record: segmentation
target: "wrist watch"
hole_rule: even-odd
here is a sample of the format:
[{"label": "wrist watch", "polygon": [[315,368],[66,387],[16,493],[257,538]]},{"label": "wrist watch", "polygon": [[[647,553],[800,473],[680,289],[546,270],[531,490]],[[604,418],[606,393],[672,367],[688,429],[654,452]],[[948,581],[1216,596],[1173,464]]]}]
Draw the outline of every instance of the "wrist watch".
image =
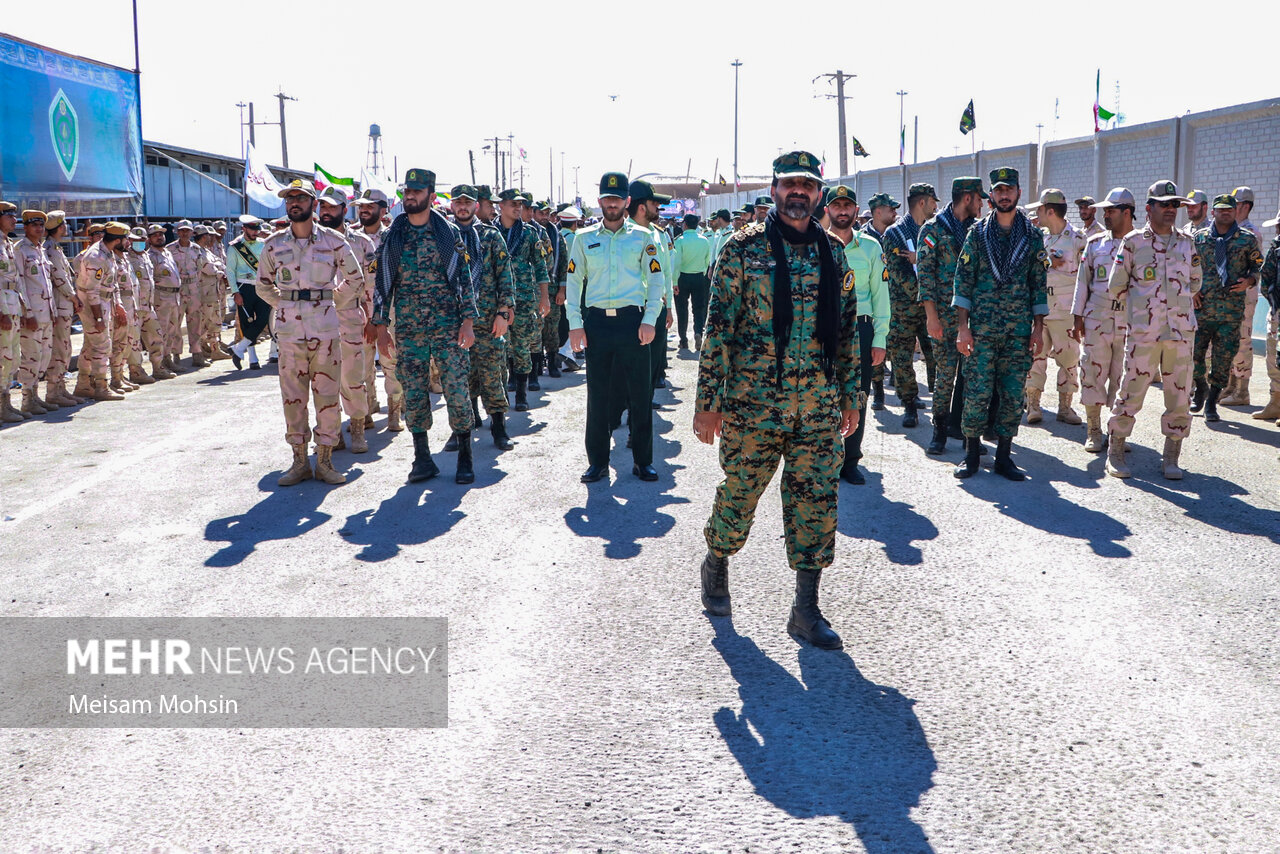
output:
[{"label": "wrist watch", "polygon": [[497,312],[497,315],[502,317],[509,322],[512,320],[512,312],[510,308],[505,308]]}]

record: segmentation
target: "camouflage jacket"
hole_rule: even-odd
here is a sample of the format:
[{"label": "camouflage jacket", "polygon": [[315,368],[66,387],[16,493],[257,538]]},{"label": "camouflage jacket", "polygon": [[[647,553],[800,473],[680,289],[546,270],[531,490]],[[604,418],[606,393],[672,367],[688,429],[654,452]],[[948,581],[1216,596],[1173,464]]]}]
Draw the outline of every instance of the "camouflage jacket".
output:
[{"label": "camouflage jacket", "polygon": [[733,235],[724,245],[712,279],[704,347],[701,352],[695,411],[721,411],[736,404],[755,408],[784,423],[797,416],[811,417],[811,413],[861,408],[866,397],[859,387],[859,349],[856,293],[837,238],[828,233],[838,271],[842,278],[839,352],[832,381],[828,382],[820,365],[821,345],[814,337],[820,268],[817,246],[786,247],[791,276],[793,322],[779,383],[773,328],[774,262],[762,224],[752,224]]},{"label": "camouflage jacket", "polygon": [[4,234],[0,234],[0,313],[13,316],[21,316],[25,307],[25,297],[19,283],[19,278],[17,262],[13,253],[13,245]]},{"label": "camouflage jacket", "polygon": [[998,281],[991,264],[988,241],[994,239],[1000,227],[993,212],[975,224],[967,234],[955,273],[953,307],[968,309],[970,327],[975,337],[992,336],[1031,336],[1034,317],[1048,314],[1046,278],[1049,262],[1041,231],[1027,223],[1024,239],[1011,252],[1009,282],[1003,285]]},{"label": "camouflage jacket", "polygon": [[1258,241],[1254,234],[1240,227],[1228,241],[1226,264],[1228,282],[1221,281],[1215,261],[1216,225],[1195,232],[1194,238],[1196,250],[1200,258],[1200,265],[1203,275],[1202,296],[1206,299],[1228,294],[1233,299],[1239,299],[1243,305],[1244,293],[1229,294],[1229,288],[1242,278],[1256,277],[1264,261],[1258,246]]},{"label": "camouflage jacket", "polygon": [[[1050,265],[1046,274],[1046,286],[1049,308],[1049,316],[1055,319],[1070,319],[1077,276],[1086,243],[1085,235],[1068,223],[1058,235],[1051,235],[1046,228],[1040,228]],[[1060,260],[1062,266],[1054,267],[1053,260]]]},{"label": "camouflage jacket", "polygon": [[19,276],[19,285],[23,292],[25,307],[25,316],[34,318],[41,324],[52,322],[54,315],[54,293],[50,263],[42,243],[33,243],[24,236],[13,245],[13,253]]},{"label": "camouflage jacket", "polygon": [[154,266],[147,252],[138,253],[130,250],[125,253],[137,283],[137,290],[135,294],[136,307],[145,312],[151,312],[154,307]]},{"label": "camouflage jacket", "polygon": [[483,268],[480,285],[476,297],[476,303],[480,318],[480,325],[491,326],[492,319],[499,309],[512,308],[516,305],[515,289],[510,260],[505,243],[498,229],[477,221],[475,227],[479,235],[480,257],[472,260],[472,264],[480,264]]},{"label": "camouflage jacket", "polygon": [[1088,240],[1077,272],[1072,311],[1073,315],[1102,322],[1114,321],[1119,329],[1124,327],[1124,306],[1122,301],[1112,299],[1109,290],[1109,274],[1115,262],[1115,257],[1122,244],[1122,238],[1112,237],[1108,231]]},{"label": "camouflage jacket", "polygon": [[361,305],[371,312],[372,301],[377,267],[377,247],[371,237],[360,230],[348,228],[344,226],[342,234],[360,266],[364,276],[364,286],[360,300]]},{"label": "camouflage jacket", "polygon": [[[920,229],[913,229],[914,220],[908,216],[902,218],[887,230],[883,242],[885,271],[887,276],[889,294],[891,302],[895,307],[916,303],[919,299],[919,288],[916,270],[910,259],[908,241],[914,242],[918,259]],[[912,231],[916,232],[913,239]]]},{"label": "camouflage jacket", "polygon": [[1280,234],[1272,239],[1259,275],[1259,281],[1262,295],[1267,299],[1273,312],[1280,311]]},{"label": "camouflage jacket", "polygon": [[1125,235],[1110,273],[1108,291],[1113,300],[1124,300],[1128,336],[1131,341],[1150,342],[1166,340],[1192,342],[1197,326],[1193,305],[1194,296],[1201,288],[1201,259],[1190,236],[1176,230],[1163,237],[1155,234],[1148,224]]},{"label": "camouflage jacket", "polygon": [[[917,277],[920,302],[932,301],[942,317],[952,311],[950,307],[954,294],[954,278],[963,243],[950,229],[939,214],[929,220],[921,227],[917,255]],[[973,222],[961,223],[961,228],[967,233]],[[950,203],[942,213],[951,211]]]},{"label": "camouflage jacket", "polygon": [[44,244],[47,256],[50,262],[55,295],[55,311],[57,316],[70,317],[74,312],[75,285],[74,281],[75,277],[68,260],[59,243],[51,239],[46,239]]},{"label": "camouflage jacket", "polygon": [[[515,297],[515,304],[519,310],[537,306],[539,299],[539,283],[549,283],[550,279],[546,264],[546,252],[539,230],[531,223],[522,224],[523,235],[515,252],[509,254]],[[500,220],[496,220],[499,224],[498,230],[505,243],[505,235],[500,224]]]},{"label": "camouflage jacket", "polygon": [[167,247],[157,248],[149,245],[147,252],[154,270],[154,281],[157,288],[168,289],[163,292],[165,296],[169,296],[181,288],[180,274],[177,268],[176,262]]}]

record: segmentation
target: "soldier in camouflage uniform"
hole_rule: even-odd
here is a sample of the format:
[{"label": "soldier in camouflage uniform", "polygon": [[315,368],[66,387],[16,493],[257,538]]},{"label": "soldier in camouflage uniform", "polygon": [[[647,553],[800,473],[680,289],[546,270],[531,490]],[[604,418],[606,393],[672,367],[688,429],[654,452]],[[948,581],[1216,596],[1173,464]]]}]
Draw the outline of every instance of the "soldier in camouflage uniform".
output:
[{"label": "soldier in camouflage uniform", "polygon": [[509,356],[515,396],[515,411],[528,410],[527,393],[532,365],[532,355],[541,351],[541,320],[550,312],[549,291],[549,274],[546,267],[545,248],[541,245],[538,230],[531,224],[523,223],[522,211],[526,201],[517,190],[508,188],[499,193],[499,218],[496,223],[505,241],[510,260],[515,292],[514,319],[508,334]]},{"label": "soldier in camouflage uniform", "polygon": [[[1274,331],[1280,318],[1280,212],[1276,218],[1263,223],[1264,227],[1277,229],[1277,234],[1272,240],[1266,253],[1264,262],[1259,275],[1260,294],[1268,300],[1270,307],[1266,360],[1269,375],[1280,374],[1280,355],[1277,356]],[[1273,382],[1270,398],[1266,407],[1252,415],[1253,419],[1273,421],[1280,417],[1280,393]]]},{"label": "soldier in camouflage uniform", "polygon": [[979,177],[962,177],[952,180],[952,200],[944,210],[921,226],[917,254],[917,278],[920,302],[925,310],[927,331],[935,343],[936,374],[933,390],[933,437],[925,453],[938,456],[945,451],[953,392],[959,369],[960,360],[956,345],[957,329],[956,312],[952,306],[955,270],[965,238],[987,196]]},{"label": "soldier in camouflage uniform", "polygon": [[1109,275],[1124,238],[1132,229],[1136,200],[1127,188],[1113,188],[1103,202],[1092,204],[1102,212],[1108,230],[1088,239],[1078,271],[1072,309],[1074,319],[1073,338],[1083,343],[1081,399],[1086,411],[1087,431],[1085,450],[1095,454],[1106,448],[1106,435],[1101,428],[1101,407],[1113,405],[1123,374],[1126,329],[1123,303],[1113,300],[1109,293]]},{"label": "soldier in camouflage uniform", "polygon": [[435,201],[435,173],[416,167],[407,171],[404,183],[403,213],[392,223],[378,253],[373,312],[365,338],[376,339],[376,327],[386,325],[394,311],[401,381],[405,389],[407,423],[413,437],[415,456],[408,482],[420,482],[440,473],[430,455],[428,432],[433,423],[429,393],[429,365],[433,358],[439,367],[451,432],[458,437],[458,459],[455,482],[462,484],[474,482],[470,435],[474,425],[468,390],[470,366],[469,349],[474,342],[473,323],[478,314],[471,276],[469,255],[458,228],[433,209]]},{"label": "soldier in camouflage uniform", "polygon": [[21,323],[25,305],[25,297],[19,284],[18,269],[12,246],[6,235],[16,227],[15,204],[0,200],[0,417],[4,423],[19,423],[31,417],[12,407],[10,387],[20,361],[20,345]]},{"label": "soldier in camouflage uniform", "polygon": [[955,273],[953,304],[957,310],[957,349],[964,358],[965,402],[961,421],[966,443],[966,460],[954,471],[957,478],[968,478],[978,471],[982,436],[987,427],[993,393],[999,397],[993,428],[998,443],[993,471],[1014,482],[1026,479],[1011,458],[1011,443],[1023,415],[1023,391],[1034,353],[1042,347],[1043,321],[1048,312],[1045,274],[1050,265],[1043,234],[1017,205],[1020,194],[1019,175],[1015,168],[1001,167],[990,172],[991,197],[995,210],[973,226],[966,237]]},{"label": "soldier in camouflage uniform", "polygon": [[543,319],[542,336],[542,347],[546,362],[547,373],[550,378],[562,377],[558,362],[559,339],[561,320],[565,298],[565,282],[567,275],[568,251],[567,243],[551,217],[552,208],[548,202],[541,202],[535,209],[534,218],[547,234],[549,245],[546,261],[550,279],[549,290],[549,314]]},{"label": "soldier in camouflage uniform", "polygon": [[724,474],[704,533],[709,548],[702,564],[702,602],[711,615],[729,615],[728,558],[745,544],[760,495],[772,479],[780,460],[786,460],[781,483],[787,556],[796,577],[796,592],[787,631],[824,649],[842,649],[842,641],[818,609],[820,573],[833,562],[842,439],[855,431],[867,394],[860,390],[857,308],[853,276],[847,273],[839,244],[811,218],[821,198],[821,162],[812,154],[797,151],[782,155],[773,162],[773,196],[777,203],[762,224],[751,224],[727,240],[714,271],[704,347],[700,355],[694,431],[708,445],[721,436],[720,461]]},{"label": "soldier in camouflage uniform", "polygon": [[[1247,292],[1256,285],[1258,272],[1263,260],[1255,235],[1239,226],[1235,220],[1236,199],[1230,195],[1219,195],[1213,200],[1213,226],[1195,232],[1194,239],[1204,282],[1195,300],[1197,325],[1194,348],[1194,369],[1195,399],[1190,411],[1198,411],[1203,403],[1206,421],[1219,421],[1217,407],[1218,399],[1230,380],[1232,363],[1239,341],[1239,330],[1245,314]],[[1206,385],[1206,351],[1212,344],[1212,368]]]},{"label": "soldier in camouflage uniform", "polygon": [[[505,336],[514,313],[515,297],[509,257],[501,233],[495,228],[480,222],[476,216],[478,190],[469,184],[452,187],[450,206],[470,258],[470,272],[479,320],[474,326],[475,340],[470,350],[469,399],[483,398],[486,412],[490,415],[492,441],[501,451],[513,448],[505,426],[505,414],[508,408],[503,375],[506,357]],[[457,450],[459,437],[455,436],[445,447],[446,451]]]},{"label": "soldier in camouflage uniform", "polygon": [[[312,222],[316,196],[312,183],[296,179],[280,191],[290,225],[272,234],[264,243],[258,265],[257,295],[273,308],[279,351],[279,374],[286,429],[285,438],[293,453],[293,464],[277,483],[287,487],[313,477],[332,485],[345,483],[346,477],[332,468],[332,455],[342,427],[339,397],[340,337],[339,309],[346,309],[358,302],[364,286],[364,273],[346,241],[337,232]],[[314,398],[316,421],[316,465],[313,473],[308,461],[307,444],[312,434],[308,412],[308,397]]]},{"label": "soldier in camouflage uniform", "polygon": [[912,184],[908,193],[908,214],[886,230],[884,242],[885,269],[891,306],[891,317],[887,341],[888,356],[892,364],[895,390],[904,408],[903,427],[915,427],[918,422],[917,404],[919,391],[914,365],[915,344],[920,344],[925,359],[929,388],[934,388],[936,369],[933,350],[928,334],[925,311],[920,303],[916,269],[921,228],[935,215],[939,201],[932,185],[925,183]]},{"label": "soldier in camouflage uniform", "polygon": [[[552,244],[547,230],[535,217],[537,206],[534,201],[532,192],[525,191],[520,193],[523,204],[521,208],[521,217],[526,226],[535,229],[537,233],[537,241],[549,278],[554,274],[552,254]],[[554,294],[554,289],[549,280],[548,285],[548,312],[539,318],[537,343],[530,342],[531,368],[527,382],[527,391],[541,391],[540,378],[544,361],[542,344],[543,338],[543,324],[551,312],[551,298]]]},{"label": "soldier in camouflage uniform", "polygon": [[198,298],[200,315],[200,337],[202,352],[206,360],[211,362],[231,358],[221,348],[221,325],[226,301],[221,296],[222,284],[226,271],[215,250],[218,238],[215,230],[202,224],[194,227],[194,241],[202,252],[198,259],[196,278],[196,293]]},{"label": "soldier in camouflage uniform", "polygon": [[[380,329],[380,340],[376,342],[365,342],[365,383],[368,399],[368,411],[375,414],[380,408],[376,391],[376,370],[379,362],[383,372],[388,411],[387,428],[388,432],[401,432],[403,428],[401,417],[404,405],[403,388],[396,375],[398,358],[395,344],[393,323]],[[375,250],[374,271],[368,275],[368,286],[372,292],[376,275],[376,255],[387,229],[381,222],[381,218],[388,208],[388,199],[382,191],[375,189],[365,189],[354,202],[361,232],[372,241]]]},{"label": "soldier in camouflage uniform", "polygon": [[52,351],[52,326],[54,311],[54,294],[50,264],[43,247],[45,213],[37,210],[27,210],[22,213],[23,235],[12,248],[25,303],[20,335],[20,361],[17,378],[23,387],[23,412],[32,415],[43,414],[60,408],[55,400],[40,399],[37,385],[47,369]]},{"label": "soldier in camouflage uniform", "polygon": [[73,406],[85,401],[80,398],[71,395],[66,388],[66,375],[69,368],[71,355],[71,320],[78,310],[78,302],[75,292],[75,277],[61,244],[67,233],[64,211],[59,210],[49,212],[46,221],[46,236],[44,247],[49,260],[55,293],[55,314],[53,322],[53,338],[50,362],[45,375],[47,400],[52,393],[55,402],[61,406]]},{"label": "soldier in camouflage uniform", "polygon": [[149,247],[147,251],[154,271],[156,309],[164,357],[162,363],[175,374],[184,374],[187,370],[180,365],[182,346],[181,331],[183,303],[181,277],[174,258],[165,244],[165,228],[160,224],[151,224],[147,229]]},{"label": "soldier in camouflage uniform", "polygon": [[1126,478],[1132,475],[1125,461],[1125,446],[1149,386],[1159,376],[1166,405],[1160,424],[1165,437],[1162,465],[1163,477],[1178,480],[1184,475],[1178,464],[1181,444],[1191,428],[1190,393],[1192,382],[1192,349],[1197,323],[1193,305],[1202,283],[1202,262],[1191,237],[1173,228],[1180,205],[1186,202],[1172,181],[1158,181],[1149,188],[1146,207],[1147,221],[1144,227],[1125,236],[1108,279],[1111,299],[1124,302],[1127,331],[1124,377],[1108,425],[1108,455],[1106,469],[1111,476]]},{"label": "soldier in camouflage uniform", "polygon": [[106,401],[122,400],[124,396],[115,393],[108,385],[108,370],[110,359],[113,326],[121,325],[127,320],[119,291],[118,281],[123,272],[117,253],[128,233],[128,228],[121,223],[109,222],[104,226],[102,238],[81,255],[76,284],[77,294],[82,306],[80,314],[84,338],[77,368],[81,378],[77,383],[77,389],[82,388],[93,400]]},{"label": "soldier in camouflage uniform", "polygon": [[[163,366],[163,349],[155,306],[154,267],[146,251],[147,244],[146,233],[142,226],[135,226],[130,233],[130,248],[126,256],[137,280],[136,299],[137,304],[132,335],[135,344],[127,356],[130,381],[144,385],[177,376]],[[148,376],[142,369],[141,354],[145,348],[153,368],[152,376]]]},{"label": "soldier in camouflage uniform", "polygon": [[[180,220],[174,227],[178,238],[166,246],[179,273],[180,295],[180,312],[178,320],[179,328],[185,316],[188,344],[192,357],[192,366],[196,368],[205,367],[209,364],[201,344],[202,320],[200,298],[197,281],[202,255],[201,248],[191,241],[195,232],[192,224],[186,220]],[[181,345],[174,352],[174,362],[181,358]]]},{"label": "soldier in camouflage uniform", "polygon": [[1027,424],[1037,423],[1042,420],[1040,401],[1047,379],[1048,361],[1051,357],[1057,364],[1057,421],[1073,425],[1081,424],[1080,416],[1072,409],[1072,399],[1078,390],[1079,342],[1070,334],[1074,328],[1072,308],[1077,276],[1086,240],[1085,233],[1076,230],[1065,218],[1067,207],[1066,197],[1061,190],[1049,188],[1043,191],[1038,202],[1028,205],[1028,209],[1038,211],[1041,230],[1051,266],[1047,275],[1047,291],[1049,302],[1049,313],[1044,322],[1044,339],[1041,350],[1035,354],[1026,386]]}]

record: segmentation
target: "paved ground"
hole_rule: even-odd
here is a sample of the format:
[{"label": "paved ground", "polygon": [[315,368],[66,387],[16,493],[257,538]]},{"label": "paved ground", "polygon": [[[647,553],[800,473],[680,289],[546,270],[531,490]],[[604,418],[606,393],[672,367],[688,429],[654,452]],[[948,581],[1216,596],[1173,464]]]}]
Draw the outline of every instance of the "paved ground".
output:
[{"label": "paved ground", "polygon": [[[518,448],[500,457],[486,440],[476,444],[477,484],[404,484],[412,449],[408,434],[374,433],[369,455],[336,454],[351,479],[344,487],[274,487],[288,458],[274,372],[237,373],[226,363],[107,402],[0,430],[5,476],[0,499],[3,615],[446,615],[450,620],[450,727],[436,730],[6,730],[0,733],[0,850],[506,851],[1257,852],[1280,851],[1280,655],[1276,650],[1280,548],[1280,429],[1231,409],[1215,427],[1196,419],[1180,484],[1158,478],[1157,410],[1141,413],[1129,483],[1104,477],[1102,459],[1082,451],[1083,427],[1024,427],[1016,457],[1033,479],[1012,485],[986,471],[963,485],[950,476],[958,449],[942,461],[924,456],[928,425],[903,432],[894,396],[867,437],[869,484],[843,488],[837,561],[824,584],[825,611],[847,641],[844,654],[799,647],[783,631],[792,583],[783,554],[776,487],[763,500],[752,540],[733,564],[734,619],[705,617],[696,594],[702,527],[719,474],[715,452],[690,434],[694,361],[677,360],[657,429],[660,484],[639,483],[620,444],[613,482],[582,486],[583,375],[550,382],[531,413],[511,418]],[[1261,402],[1265,376],[1259,359],[1253,394]]]}]

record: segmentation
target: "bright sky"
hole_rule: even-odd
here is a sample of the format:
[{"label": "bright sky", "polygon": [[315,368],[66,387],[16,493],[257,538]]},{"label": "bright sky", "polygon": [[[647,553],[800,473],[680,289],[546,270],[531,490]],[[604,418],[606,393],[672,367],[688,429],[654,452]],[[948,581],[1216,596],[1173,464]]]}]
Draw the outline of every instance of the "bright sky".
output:
[{"label": "bright sky", "polygon": [[[897,163],[899,90],[906,90],[907,162],[912,161],[914,117],[919,114],[919,158],[923,161],[970,150],[957,125],[968,99],[975,99],[978,147],[994,148],[1036,140],[1039,122],[1045,140],[1091,134],[1095,73],[1101,68],[1103,106],[1115,110],[1115,83],[1121,84],[1119,109],[1132,124],[1277,96],[1277,84],[1266,73],[1267,37],[1280,23],[1280,8],[1271,2],[1212,15],[1202,3],[1131,4],[915,3],[705,4],[633,4],[317,0],[309,2],[215,4],[196,14],[192,4],[139,0],[144,137],[231,156],[240,153],[239,101],[255,101],[258,120],[277,120],[279,87],[299,100],[286,105],[290,165],[307,170],[316,161],[333,174],[357,177],[366,162],[369,124],[380,123],[385,151],[404,170],[415,165],[435,170],[443,185],[470,180],[468,148],[475,152],[478,183],[493,183],[494,164],[483,137],[512,134],[528,155],[524,185],[540,198],[548,195],[552,159],[558,199],[563,150],[566,197],[573,197],[575,165],[582,197],[592,203],[600,173],[613,169],[715,180],[714,169],[733,182],[734,58],[740,59],[739,173],[763,175],[778,152],[803,147],[827,158],[827,176],[838,174],[837,121],[833,85],[813,77],[839,69],[859,76],[848,83],[848,129],[872,155],[858,163],[864,169]],[[130,68],[134,67],[130,4],[125,0],[72,0],[56,4],[7,4],[0,30],[60,50]],[[258,146],[271,164],[280,164],[279,128],[258,128]],[[1215,83],[1209,55],[1216,46],[1228,50],[1224,80]],[[898,26],[897,44],[886,38]]]}]

